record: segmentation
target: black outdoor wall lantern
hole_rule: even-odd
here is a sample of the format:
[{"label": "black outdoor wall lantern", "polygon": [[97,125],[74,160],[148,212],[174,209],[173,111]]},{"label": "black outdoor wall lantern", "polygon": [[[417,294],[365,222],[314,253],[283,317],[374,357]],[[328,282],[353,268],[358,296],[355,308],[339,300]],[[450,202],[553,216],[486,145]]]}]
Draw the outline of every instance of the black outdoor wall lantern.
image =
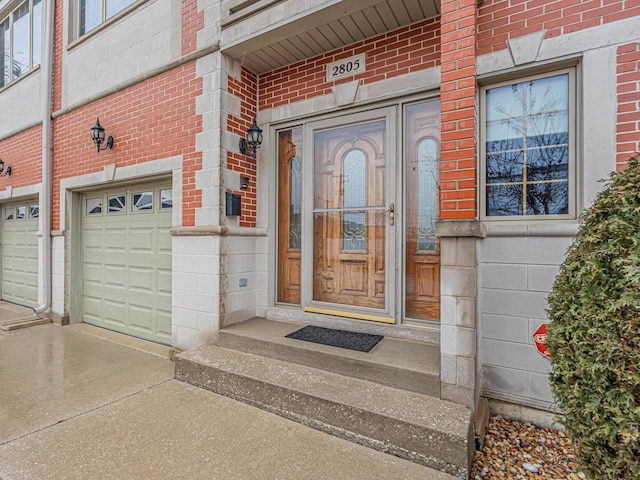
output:
[{"label": "black outdoor wall lantern", "polygon": [[12,172],[12,167],[8,165],[5,172],[5,164],[3,160],[1,158],[0,160],[0,176],[10,176]]},{"label": "black outdoor wall lantern", "polygon": [[112,136],[108,136],[106,140],[106,144],[102,147],[101,146],[105,140],[105,132],[104,128],[100,125],[98,117],[96,123],[91,129],[91,136],[93,141],[97,146],[97,151],[99,152],[108,148],[112,148],[114,141]]},{"label": "black outdoor wall lantern", "polygon": [[249,156],[255,159],[257,150],[260,146],[263,139],[262,130],[257,126],[256,119],[254,117],[252,126],[247,130],[246,138],[241,138],[239,144],[239,148],[241,153],[245,155]]}]

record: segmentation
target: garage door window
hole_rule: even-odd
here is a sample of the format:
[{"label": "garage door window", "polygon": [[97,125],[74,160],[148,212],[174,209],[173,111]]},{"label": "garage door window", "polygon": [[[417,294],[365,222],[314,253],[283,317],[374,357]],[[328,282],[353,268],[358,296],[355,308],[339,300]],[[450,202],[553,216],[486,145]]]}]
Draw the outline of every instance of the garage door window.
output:
[{"label": "garage door window", "polygon": [[153,211],[153,191],[146,191],[148,192],[134,193],[132,195],[132,211],[136,212]]},{"label": "garage door window", "polygon": [[98,215],[102,214],[102,197],[98,197],[94,198],[88,198],[86,201],[86,215]]},{"label": "garage door window", "polygon": [[108,196],[108,214],[119,214],[126,213],[126,195],[116,195],[114,196]]},{"label": "garage door window", "polygon": [[18,220],[22,220],[25,219],[26,215],[26,208],[25,206],[21,206],[16,208],[16,217]]},{"label": "garage door window", "polygon": [[160,192],[160,209],[163,210],[167,209],[171,209],[173,205],[172,196],[172,189],[161,189]]},{"label": "garage door window", "polygon": [[8,221],[16,219],[15,218],[15,209],[13,208],[7,208],[5,211],[5,220],[9,220]]},{"label": "garage door window", "polygon": [[29,208],[29,218],[31,219],[40,217],[39,216],[39,205],[30,205]]}]

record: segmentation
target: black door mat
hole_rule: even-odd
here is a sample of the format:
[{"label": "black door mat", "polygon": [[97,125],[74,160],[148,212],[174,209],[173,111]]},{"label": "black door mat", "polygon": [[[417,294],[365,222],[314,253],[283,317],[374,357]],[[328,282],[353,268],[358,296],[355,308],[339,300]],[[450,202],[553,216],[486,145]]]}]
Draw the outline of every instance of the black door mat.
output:
[{"label": "black door mat", "polygon": [[383,336],[326,328],[314,326],[306,326],[289,334],[285,337],[309,342],[364,352],[368,352],[379,342],[384,338]]}]

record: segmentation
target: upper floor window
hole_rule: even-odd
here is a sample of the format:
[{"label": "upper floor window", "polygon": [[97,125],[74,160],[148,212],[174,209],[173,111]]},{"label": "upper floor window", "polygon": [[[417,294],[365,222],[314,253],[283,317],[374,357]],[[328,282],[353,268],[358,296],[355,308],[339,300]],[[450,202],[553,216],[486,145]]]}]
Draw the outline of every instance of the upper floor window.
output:
[{"label": "upper floor window", "polygon": [[41,0],[26,0],[14,9],[5,17],[0,19],[0,88],[15,80],[36,66],[40,64],[42,21],[42,5]]},{"label": "upper floor window", "polygon": [[558,74],[533,77],[523,81],[484,88],[482,98],[484,115],[482,144],[483,148],[484,212],[486,217],[527,217],[571,214],[573,210],[572,199],[575,188],[573,175],[575,151],[574,140],[574,103],[573,70],[568,70]]},{"label": "upper floor window", "polygon": [[78,10],[79,14],[78,21],[78,36],[81,36],[92,30],[102,23],[114,16],[116,14],[135,2],[137,0],[78,0]]}]

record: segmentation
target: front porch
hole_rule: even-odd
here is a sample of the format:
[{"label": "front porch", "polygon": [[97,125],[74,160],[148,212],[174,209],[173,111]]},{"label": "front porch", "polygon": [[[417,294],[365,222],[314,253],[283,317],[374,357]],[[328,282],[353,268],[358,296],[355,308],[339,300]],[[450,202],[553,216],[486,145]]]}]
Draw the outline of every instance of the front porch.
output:
[{"label": "front porch", "polygon": [[220,330],[215,343],[181,353],[176,360],[176,378],[369,447],[395,455],[454,475],[465,479],[475,448],[474,427],[474,413],[464,406],[440,399],[440,347],[433,344],[386,336],[368,353],[355,351],[291,339],[284,336],[304,326],[299,323],[255,318]]}]

